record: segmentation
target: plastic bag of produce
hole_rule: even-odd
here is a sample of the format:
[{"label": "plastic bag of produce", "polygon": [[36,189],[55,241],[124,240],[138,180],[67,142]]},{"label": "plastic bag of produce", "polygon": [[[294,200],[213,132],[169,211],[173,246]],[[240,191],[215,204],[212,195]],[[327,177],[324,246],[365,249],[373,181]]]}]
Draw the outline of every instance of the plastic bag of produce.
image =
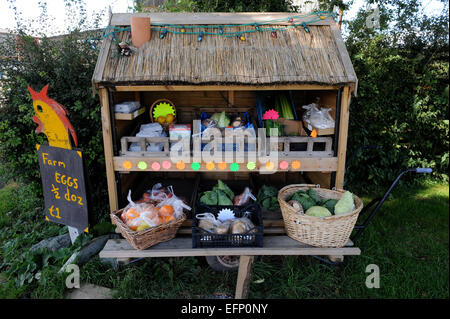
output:
[{"label": "plastic bag of produce", "polygon": [[250,199],[256,201],[256,199],[249,189],[249,187],[246,187],[244,191],[241,195],[239,195],[234,198],[234,205],[238,206],[242,206],[248,204],[250,201]]},{"label": "plastic bag of produce", "polygon": [[229,117],[226,115],[225,111],[223,111],[219,113],[215,113],[211,116],[211,120],[214,120],[219,128],[224,128],[229,126],[231,121]]},{"label": "plastic bag of produce", "polygon": [[131,113],[140,108],[140,103],[137,101],[127,101],[115,105],[114,108],[114,112],[117,113]]},{"label": "plastic bag of produce", "polygon": [[169,217],[164,219],[166,223],[170,218],[170,222],[172,220],[169,216],[173,216],[174,218],[173,220],[181,217],[183,213],[183,209],[190,211],[191,207],[186,204],[183,200],[178,197],[172,192],[171,193],[172,195],[168,197],[157,205],[156,207],[159,208],[159,214],[163,217]]},{"label": "plastic bag of produce", "polygon": [[215,228],[220,225],[221,225],[221,222],[217,220],[215,216],[211,213],[201,213],[203,214],[198,214],[195,216],[198,221],[198,227],[209,232],[214,232]]},{"label": "plastic bag of produce", "polygon": [[237,218],[233,220],[230,226],[230,232],[233,234],[243,234],[253,229],[255,226],[253,223],[248,217],[251,214],[248,212],[243,213],[243,217]]},{"label": "plastic bag of produce", "polygon": [[303,116],[303,121],[307,123],[308,129],[312,130],[311,124],[315,128],[321,129],[334,128],[335,123],[330,114],[331,108],[321,108],[315,103],[310,104],[302,106],[303,109],[307,110]]},{"label": "plastic bag of produce", "polygon": [[163,188],[161,183],[158,183],[154,185],[150,191],[149,189],[146,193],[150,194],[149,199],[149,200],[157,202],[160,202],[168,198],[169,195],[166,192],[164,186]]}]

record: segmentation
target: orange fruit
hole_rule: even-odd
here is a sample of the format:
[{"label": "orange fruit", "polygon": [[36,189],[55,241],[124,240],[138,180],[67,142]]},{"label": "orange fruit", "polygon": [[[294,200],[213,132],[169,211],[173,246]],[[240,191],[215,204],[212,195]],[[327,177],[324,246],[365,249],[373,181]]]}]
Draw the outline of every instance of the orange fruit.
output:
[{"label": "orange fruit", "polygon": [[161,225],[164,221],[164,218],[160,216],[156,217],[155,216],[154,220],[157,225]]},{"label": "orange fruit", "polygon": [[175,118],[174,115],[170,114],[168,114],[165,118],[165,122],[167,123],[171,123],[173,122]]},{"label": "orange fruit", "polygon": [[168,215],[170,216],[165,216],[164,219],[164,223],[168,223],[175,220],[175,217],[172,215]]},{"label": "orange fruit", "polygon": [[139,212],[135,209],[137,208],[132,207],[128,209],[125,214],[125,218],[129,220],[135,219],[136,218],[140,216]]},{"label": "orange fruit", "polygon": [[166,122],[166,118],[162,116],[160,116],[157,118],[157,122],[160,124],[164,124]]},{"label": "orange fruit", "polygon": [[128,225],[128,226],[131,230],[136,231],[138,227],[139,226],[132,226]]},{"label": "orange fruit", "polygon": [[169,216],[173,214],[174,210],[174,208],[170,205],[164,205],[160,208],[159,212],[161,216]]}]

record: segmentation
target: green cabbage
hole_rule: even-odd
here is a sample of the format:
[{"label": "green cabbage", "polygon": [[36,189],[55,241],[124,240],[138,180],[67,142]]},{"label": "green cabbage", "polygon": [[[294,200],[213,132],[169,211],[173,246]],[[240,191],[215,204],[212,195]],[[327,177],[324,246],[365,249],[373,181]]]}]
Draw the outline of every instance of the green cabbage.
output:
[{"label": "green cabbage", "polygon": [[258,204],[264,208],[270,211],[274,211],[279,209],[280,208],[279,203],[277,198],[278,192],[277,188],[276,188],[272,186],[263,185],[259,190],[258,192],[257,199]]},{"label": "green cabbage", "polygon": [[315,217],[325,217],[332,216],[332,215],[328,209],[324,207],[320,206],[312,206],[306,211],[306,215],[312,216]]},{"label": "green cabbage", "polygon": [[321,202],[321,198],[319,197],[317,193],[313,188],[309,188],[307,191],[307,193],[311,199],[312,199],[316,202],[314,203],[319,203]]},{"label": "green cabbage", "polygon": [[231,200],[233,200],[235,196],[234,195],[233,191],[223,182],[220,180],[218,180],[218,182],[216,186],[214,186],[212,190],[214,191],[216,190],[220,190],[224,192],[228,197]]},{"label": "green cabbage", "polygon": [[223,128],[229,126],[231,121],[230,122],[230,118],[226,115],[225,111],[220,112],[222,113],[214,113],[211,117],[212,120],[216,121],[218,127]]},{"label": "green cabbage", "polygon": [[355,206],[353,196],[349,191],[346,191],[342,196],[340,200],[335,204],[334,211],[335,215],[341,215],[345,214],[350,213],[354,210]]},{"label": "green cabbage", "polygon": [[229,206],[233,205],[233,203],[231,199],[225,194],[226,193],[218,189],[215,191],[217,192],[218,204],[220,206]]},{"label": "green cabbage", "polygon": [[217,205],[218,201],[218,197],[216,192],[214,191],[205,191],[200,198],[200,202],[206,205]]},{"label": "green cabbage", "polygon": [[305,193],[299,191],[292,196],[291,200],[295,200],[300,203],[304,211],[308,210],[311,207],[316,205],[316,202],[309,196]]},{"label": "green cabbage", "polygon": [[328,200],[324,200],[320,206],[322,206],[326,208],[333,214],[334,214],[334,208],[338,200],[332,199],[326,199]]}]

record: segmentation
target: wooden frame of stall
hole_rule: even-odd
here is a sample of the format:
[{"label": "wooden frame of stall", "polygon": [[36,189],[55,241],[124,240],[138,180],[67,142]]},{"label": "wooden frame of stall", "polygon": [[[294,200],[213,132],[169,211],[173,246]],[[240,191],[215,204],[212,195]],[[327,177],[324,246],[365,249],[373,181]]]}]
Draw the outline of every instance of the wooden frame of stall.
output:
[{"label": "wooden frame of stall", "polygon": [[[344,68],[349,71],[348,77],[352,81],[347,83],[283,83],[250,85],[252,84],[193,84],[149,83],[145,81],[112,82],[103,80],[105,65],[111,54],[113,41],[104,40],[93,77],[94,86],[100,95],[103,137],[110,209],[112,211],[119,209],[121,193],[133,182],[132,178],[120,185],[120,176],[126,176],[142,170],[137,167],[137,162],[147,159],[141,156],[136,157],[119,154],[118,147],[120,138],[124,133],[118,133],[122,122],[133,123],[135,116],[116,118],[113,112],[113,104],[120,102],[121,96],[129,98],[130,96],[148,106],[147,99],[157,93],[161,95],[183,96],[195,92],[208,98],[208,94],[226,93],[228,100],[231,104],[238,104],[239,97],[255,91],[284,91],[288,90],[301,95],[305,92],[319,92],[329,100],[335,99],[333,114],[335,121],[335,131],[333,135],[333,156],[325,157],[285,158],[290,164],[294,159],[301,162],[300,172],[307,172],[313,183],[329,187],[343,188],[344,183],[350,100],[357,87],[357,80],[336,23],[332,20],[326,19],[315,24],[329,26]],[[125,241],[109,243],[99,257],[121,259],[125,258],[179,256],[236,255],[242,256],[240,264],[236,294],[236,298],[245,298],[248,289],[249,275],[253,260],[252,255],[327,255],[336,260],[342,260],[343,255],[357,255],[361,252],[355,247],[333,248],[314,248],[300,244],[283,235],[270,247],[273,240],[266,242],[263,248],[253,249],[248,248],[235,250],[225,249],[190,249],[186,243],[182,248],[177,244],[163,243],[144,251],[133,250]],[[246,13],[234,14],[222,13],[188,14],[150,13],[139,16],[150,16],[152,22],[166,23],[201,24],[237,24],[252,21],[256,22],[290,16],[286,13]],[[282,235],[284,231],[282,220],[264,220],[265,233]],[[110,26],[126,26],[130,24],[130,14],[115,14],[110,17]],[[190,234],[191,221],[187,220],[178,233],[182,234]],[[250,172],[244,164],[238,172],[232,173],[228,168],[224,171],[236,175]],[[132,163],[132,169],[124,169],[122,163],[126,160]],[[168,158],[151,158],[151,162],[160,162]],[[210,172],[203,164],[197,172]],[[177,173],[176,167],[171,167],[166,173]],[[143,171],[152,172],[151,164]],[[183,241],[183,238],[175,238],[170,242]]]}]

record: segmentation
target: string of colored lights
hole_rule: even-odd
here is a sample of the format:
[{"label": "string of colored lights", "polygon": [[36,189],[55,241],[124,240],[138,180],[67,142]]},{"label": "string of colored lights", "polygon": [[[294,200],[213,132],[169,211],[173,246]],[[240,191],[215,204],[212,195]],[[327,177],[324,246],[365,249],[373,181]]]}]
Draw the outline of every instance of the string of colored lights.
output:
[{"label": "string of colored lights", "polygon": [[[157,161],[152,162],[150,166],[144,159],[136,163],[136,168],[142,171],[147,171],[149,170],[158,171],[162,169],[167,170],[173,170],[172,164],[175,164],[175,168],[180,171],[187,169],[188,170],[198,171],[202,170],[203,163],[207,171],[220,170],[227,170],[227,165],[230,171],[238,171],[245,168],[240,166],[237,162],[229,163],[229,167],[225,162],[216,163],[212,162],[200,163],[202,162],[192,162],[189,168],[184,161],[173,162],[166,160],[161,163]],[[252,171],[256,169],[264,169],[270,171],[274,170],[276,167],[276,163],[269,161],[267,163],[259,165],[258,167],[256,162],[248,162],[246,166],[247,170]],[[283,159],[279,164],[279,168],[282,170],[298,170],[301,166],[301,162],[298,160],[294,160],[290,163]],[[133,163],[128,160],[122,161],[122,168],[126,171],[133,170]]]},{"label": "string of colored lights", "polygon": [[[215,25],[187,25],[173,24],[153,23],[150,29],[153,31],[160,32],[160,39],[163,39],[168,33],[180,35],[198,35],[198,41],[202,41],[204,35],[215,35],[227,38],[237,37],[244,41],[246,40],[245,35],[249,33],[270,31],[272,33],[272,37],[277,38],[276,31],[285,31],[292,28],[301,27],[307,32],[309,32],[308,25],[330,17],[336,19],[336,13],[328,11],[316,11],[308,14],[296,15],[285,18],[274,19],[256,23],[233,24]],[[101,38],[90,38],[87,40],[95,50],[97,49],[93,41],[99,41],[106,38],[111,35],[116,43],[117,42],[116,33],[127,31],[131,31],[131,27],[119,27],[109,25],[103,30]],[[247,26],[254,26],[254,29],[243,30],[239,31],[225,32],[225,28],[245,27]],[[265,26],[288,21],[290,25],[282,27],[263,27]],[[296,19],[302,19],[315,16],[311,20],[300,22],[302,23],[294,23]],[[218,32],[205,31],[204,29],[218,29]],[[186,31],[189,30],[194,30],[196,29],[203,29],[199,31]]]}]

